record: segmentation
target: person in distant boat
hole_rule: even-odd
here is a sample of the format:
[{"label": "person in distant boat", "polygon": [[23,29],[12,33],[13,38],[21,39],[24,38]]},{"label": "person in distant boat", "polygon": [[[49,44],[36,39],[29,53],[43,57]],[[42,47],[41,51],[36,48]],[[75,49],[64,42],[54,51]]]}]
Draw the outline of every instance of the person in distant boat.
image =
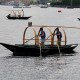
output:
[{"label": "person in distant boat", "polygon": [[16,12],[14,11],[12,11],[13,15],[13,17],[16,17]]},{"label": "person in distant boat", "polygon": [[23,8],[20,13],[20,16],[23,17],[24,17],[24,13]]},{"label": "person in distant boat", "polygon": [[20,11],[18,11],[18,17],[24,17],[24,13],[23,9]]},{"label": "person in distant boat", "polygon": [[57,36],[57,45],[61,46],[61,44],[62,34],[59,30],[59,28],[56,28],[55,31],[56,31],[55,35]]},{"label": "person in distant boat", "polygon": [[18,15],[17,16],[18,18],[21,17],[21,13],[22,12],[18,11]]},{"label": "person in distant boat", "polygon": [[38,33],[38,34],[41,38],[41,46],[44,46],[45,39],[46,35],[44,30],[43,32],[43,28],[40,28],[39,32]]},{"label": "person in distant boat", "polygon": [[22,8],[22,16],[24,16],[24,12]]}]

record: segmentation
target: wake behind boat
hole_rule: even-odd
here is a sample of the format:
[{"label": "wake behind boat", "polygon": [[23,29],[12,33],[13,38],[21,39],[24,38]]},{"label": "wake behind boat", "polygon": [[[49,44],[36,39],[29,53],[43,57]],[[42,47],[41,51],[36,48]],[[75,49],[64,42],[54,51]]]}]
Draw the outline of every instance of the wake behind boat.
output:
[{"label": "wake behind boat", "polygon": [[[12,52],[13,52],[13,55],[18,56],[40,56],[40,55],[44,56],[58,53],[60,54],[60,52],[63,53],[67,53],[65,52],[69,53],[73,51],[73,49],[77,47],[79,45],[77,44],[67,44],[67,39],[66,34],[63,28],[61,26],[60,29],[62,29],[64,37],[64,40],[60,42],[64,44],[59,45],[54,43],[58,41],[55,40],[55,34],[54,36],[55,32],[55,31],[54,29],[53,34],[51,30],[54,28],[54,26],[32,26],[29,22],[29,26],[25,28],[23,35],[23,44],[17,44],[13,45],[4,43],[0,43],[2,45],[6,48]],[[50,34],[48,35],[50,36],[46,37],[44,46],[42,45],[41,44],[41,38],[40,38],[38,33],[37,35],[37,32],[40,27],[42,27],[48,30]],[[28,30],[29,29],[30,30],[34,30],[31,32],[34,32],[34,36],[32,38],[28,39],[28,35],[32,35],[30,34],[26,35]],[[32,40],[34,44],[29,44],[27,43],[31,41],[32,43]],[[35,27],[37,27],[36,31],[35,28]],[[51,27],[51,29],[49,28]],[[27,35],[27,39],[26,37]]]}]

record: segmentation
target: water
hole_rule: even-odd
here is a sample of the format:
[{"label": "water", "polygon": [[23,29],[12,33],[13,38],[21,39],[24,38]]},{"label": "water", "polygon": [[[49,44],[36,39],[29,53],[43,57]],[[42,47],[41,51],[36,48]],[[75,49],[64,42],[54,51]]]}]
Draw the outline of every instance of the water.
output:
[{"label": "water", "polygon": [[[17,56],[17,57],[12,56],[12,52],[11,52],[0,45],[0,80],[80,80],[80,49],[80,45],[75,49],[76,53],[66,54],[65,54],[61,56],[55,56],[55,55],[43,57],[21,57]],[[80,17],[80,9],[78,8],[73,9],[59,8],[49,8],[43,9],[38,7],[26,8],[24,9],[26,17],[27,16],[31,16],[33,17],[28,20],[8,20],[6,17],[6,15],[10,13],[10,10],[13,10],[13,8],[9,6],[0,6],[0,42],[2,42],[12,44],[18,44],[22,43],[22,40],[23,32],[28,23],[32,21],[34,25],[47,25],[62,26],[79,27],[80,25],[80,21],[77,20],[78,17]],[[76,43],[80,44],[80,37],[79,39],[80,34],[80,30],[72,29],[65,29],[65,30],[67,34],[67,43]],[[62,10],[62,12],[60,13],[58,13],[58,10]]]}]

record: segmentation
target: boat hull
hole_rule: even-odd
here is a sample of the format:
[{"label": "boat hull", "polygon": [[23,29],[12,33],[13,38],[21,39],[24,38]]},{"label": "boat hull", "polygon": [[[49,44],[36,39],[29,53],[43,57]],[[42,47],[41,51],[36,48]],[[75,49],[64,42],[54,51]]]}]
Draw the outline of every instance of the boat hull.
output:
[{"label": "boat hull", "polygon": [[13,17],[7,16],[8,19],[22,19],[26,20],[30,18],[32,16],[24,17]]},{"label": "boat hull", "polygon": [[[43,56],[55,54],[62,52],[63,53],[67,53],[65,52],[70,53],[73,51],[74,47],[75,48],[79,45],[77,44],[72,44],[64,46],[57,47],[55,44],[52,48],[50,45],[45,45],[45,47],[40,48],[39,46],[31,45],[25,45],[21,44],[13,45],[2,43],[0,43],[2,45],[12,52],[13,52],[13,55],[16,56],[40,56],[40,51],[42,56]],[[60,52],[59,50],[60,48]]]}]

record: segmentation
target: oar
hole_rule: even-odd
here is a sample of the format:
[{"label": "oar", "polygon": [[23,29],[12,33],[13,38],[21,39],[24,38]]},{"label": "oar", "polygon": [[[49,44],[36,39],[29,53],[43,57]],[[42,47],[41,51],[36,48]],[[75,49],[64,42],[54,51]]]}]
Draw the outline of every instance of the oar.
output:
[{"label": "oar", "polygon": [[52,35],[54,34],[52,34],[48,36],[45,40],[46,40]]},{"label": "oar", "polygon": [[29,40],[24,43],[27,43],[28,42],[37,36],[38,35],[35,36],[30,39],[27,39]]},{"label": "oar", "polygon": [[[28,42],[37,36],[39,35],[37,35],[33,37],[27,41],[26,40],[26,44]],[[42,57],[41,50],[41,45],[39,43],[40,51],[40,57]]]}]

